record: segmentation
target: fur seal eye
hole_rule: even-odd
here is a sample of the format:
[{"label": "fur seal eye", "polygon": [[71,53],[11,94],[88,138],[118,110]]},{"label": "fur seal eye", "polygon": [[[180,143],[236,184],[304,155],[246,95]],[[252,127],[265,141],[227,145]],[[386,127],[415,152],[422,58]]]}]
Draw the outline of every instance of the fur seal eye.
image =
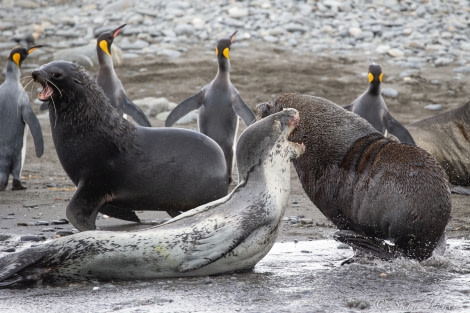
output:
[{"label": "fur seal eye", "polygon": [[61,73],[55,72],[51,72],[51,77],[54,78],[59,78],[63,75]]}]

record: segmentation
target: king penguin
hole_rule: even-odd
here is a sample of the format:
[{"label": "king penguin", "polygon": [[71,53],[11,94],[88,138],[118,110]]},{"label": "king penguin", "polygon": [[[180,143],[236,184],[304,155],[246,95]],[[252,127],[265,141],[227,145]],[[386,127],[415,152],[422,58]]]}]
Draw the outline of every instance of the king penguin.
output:
[{"label": "king penguin", "polygon": [[26,128],[29,126],[33,139],[35,147],[36,156],[41,157],[44,149],[42,132],[40,124],[30,105],[29,98],[20,81],[21,71],[21,65],[28,55],[41,46],[39,44],[28,49],[21,47],[16,47],[11,50],[7,60],[5,72],[6,78],[4,82],[0,87],[0,191],[5,190],[7,185],[10,173],[13,177],[12,186],[12,190],[19,190],[26,189],[21,182],[20,177],[26,153],[26,139],[27,133]]},{"label": "king penguin", "polygon": [[248,127],[255,119],[255,115],[248,105],[243,101],[238,91],[233,85],[230,80],[230,70],[229,51],[237,32],[236,30],[230,37],[219,40],[216,49],[216,54],[218,61],[218,71],[214,79],[208,84],[203,87],[200,92],[182,101],[168,116],[165,123],[166,127],[172,126],[176,121],[188,113],[193,110],[199,109],[198,122],[199,131],[204,134],[215,140],[223,150],[227,164],[228,176],[231,182],[231,175],[233,164],[233,153],[239,120],[238,115]]},{"label": "king penguin", "polygon": [[96,78],[97,82],[102,88],[105,94],[110,101],[112,106],[118,109],[121,114],[129,114],[139,125],[149,127],[151,126],[150,122],[143,111],[127,97],[122,84],[114,69],[111,53],[111,47],[115,38],[127,24],[124,24],[111,31],[107,31],[103,32],[98,36],[96,49],[99,63],[99,70]]},{"label": "king penguin", "polygon": [[413,138],[404,126],[392,117],[381,94],[381,83],[383,78],[382,67],[371,60],[368,73],[369,85],[367,90],[350,104],[344,107],[344,108],[357,114],[365,119],[384,135],[388,132],[397,138],[400,142],[415,145]]}]

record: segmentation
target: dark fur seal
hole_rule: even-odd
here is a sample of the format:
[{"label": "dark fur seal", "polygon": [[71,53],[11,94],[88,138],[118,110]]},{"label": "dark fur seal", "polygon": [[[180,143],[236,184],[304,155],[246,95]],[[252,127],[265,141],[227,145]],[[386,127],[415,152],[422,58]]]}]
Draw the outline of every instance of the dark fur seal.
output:
[{"label": "dark fur seal", "polygon": [[[429,258],[444,232],[451,210],[451,200],[449,187],[446,175],[432,156],[419,147],[401,143],[385,138],[367,121],[327,100],[316,97],[293,94],[284,94],[267,103],[258,105],[258,114],[263,117],[289,107],[297,109],[302,117],[299,127],[289,136],[293,142],[305,142],[306,152],[294,164],[304,189],[312,201],[341,231],[336,234],[337,239],[386,259],[402,255],[411,258],[421,260]],[[393,245],[387,244],[385,240],[393,241]]]},{"label": "dark fur seal", "polygon": [[225,38],[218,41],[216,51],[218,62],[218,71],[216,76],[210,83],[203,87],[199,93],[184,100],[174,109],[166,119],[165,126],[170,127],[180,118],[193,110],[199,109],[198,124],[200,132],[207,135],[216,141],[221,147],[224,152],[226,160],[229,180],[231,177],[233,162],[233,155],[234,147],[236,142],[235,137],[237,133],[239,120],[239,115],[247,126],[255,120],[255,115],[248,105],[243,101],[238,91],[233,85],[230,80],[230,68],[229,53],[231,45],[237,32],[234,32],[229,38]]},{"label": "dark fur seal", "polygon": [[408,129],[414,138],[418,146],[429,152],[445,170],[451,184],[456,185],[451,188],[453,192],[470,195],[470,189],[458,186],[470,186],[470,101],[468,103],[459,108],[419,121],[407,126]]},{"label": "dark fur seal", "polygon": [[95,229],[95,221],[98,211],[113,217],[132,221],[139,221],[133,210],[163,210],[173,215],[219,198],[228,193],[228,180],[223,152],[213,140],[206,136],[197,132],[183,129],[153,128],[137,126],[122,118],[106,97],[95,81],[78,65],[63,61],[56,61],[42,66],[32,73],[33,79],[44,87],[38,98],[48,103],[52,135],[59,159],[65,171],[78,188],[67,208],[67,216],[75,227],[80,230],[88,230]]},{"label": "dark fur seal", "polygon": [[385,135],[388,133],[396,137],[401,142],[416,145],[412,137],[406,128],[392,116],[381,94],[381,83],[383,78],[382,67],[378,64],[373,63],[371,59],[371,63],[369,66],[368,79],[369,77],[369,86],[367,90],[353,101],[352,103],[344,107],[346,109],[355,113],[364,118],[376,128],[380,132]]},{"label": "dark fur seal", "polygon": [[131,280],[164,277],[195,276],[227,273],[252,269],[269,251],[275,242],[280,222],[286,207],[290,190],[290,160],[304,153],[305,146],[287,141],[287,138],[299,121],[298,112],[292,108],[268,117],[249,126],[240,137],[237,147],[236,155],[239,171],[240,183],[228,196],[186,212],[164,224],[141,231],[129,232],[114,232],[94,231],[84,232],[65,237],[0,258],[0,286],[6,286],[18,282],[61,279],[74,280],[98,279],[107,280]]},{"label": "dark fur seal", "polygon": [[27,127],[28,125],[34,141],[36,156],[41,157],[44,150],[42,132],[39,122],[30,105],[29,98],[20,81],[21,71],[21,64],[27,57],[31,53],[41,46],[35,46],[28,49],[21,47],[17,47],[12,49],[8,57],[5,72],[6,77],[4,82],[0,87],[0,191],[6,190],[10,173],[13,177],[12,184],[12,190],[19,190],[26,189],[22,184],[20,178],[25,158],[26,146]]}]

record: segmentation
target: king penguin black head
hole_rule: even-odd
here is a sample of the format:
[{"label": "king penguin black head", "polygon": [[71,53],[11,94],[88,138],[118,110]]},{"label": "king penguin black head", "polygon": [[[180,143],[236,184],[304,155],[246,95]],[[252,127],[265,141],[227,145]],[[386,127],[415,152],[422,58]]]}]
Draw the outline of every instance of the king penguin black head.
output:
[{"label": "king penguin black head", "polygon": [[97,44],[101,50],[107,54],[107,55],[111,56],[111,46],[115,38],[122,30],[127,24],[124,24],[113,30],[109,31],[105,31],[100,34],[97,39]]},{"label": "king penguin black head", "polygon": [[229,60],[229,53],[231,45],[233,42],[237,33],[237,31],[235,31],[232,35],[227,38],[222,39],[218,41],[216,49],[216,54],[218,58],[224,58],[228,60]]},{"label": "king penguin black head", "polygon": [[372,62],[371,63],[369,66],[368,78],[370,84],[379,84],[382,82],[383,76],[382,69],[380,65]]},{"label": "king penguin black head", "polygon": [[37,45],[27,49],[25,48],[20,46],[13,48],[10,53],[8,57],[8,59],[12,61],[20,68],[22,63],[27,57],[30,54],[38,48],[42,47],[42,45]]}]

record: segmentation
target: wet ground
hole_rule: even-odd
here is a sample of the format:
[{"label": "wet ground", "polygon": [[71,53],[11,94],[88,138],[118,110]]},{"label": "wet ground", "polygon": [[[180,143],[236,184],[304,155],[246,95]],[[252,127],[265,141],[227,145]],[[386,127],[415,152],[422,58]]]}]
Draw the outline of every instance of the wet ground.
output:
[{"label": "wet ground", "polygon": [[343,312],[364,310],[368,312],[468,312],[470,308],[470,240],[448,240],[448,250],[444,256],[434,257],[421,263],[403,259],[390,262],[364,259],[350,265],[340,266],[341,261],[352,255],[351,249],[339,249],[335,240],[319,240],[296,242],[278,242],[267,256],[256,267],[254,272],[229,275],[148,281],[109,283],[90,282],[58,287],[40,286],[35,288],[2,290],[0,294],[0,310],[5,313],[14,312],[219,312]]},{"label": "wet ground", "polygon": [[[292,191],[286,217],[302,217],[313,224],[282,222],[277,245],[256,267],[253,273],[184,279],[169,279],[146,282],[89,282],[57,287],[41,286],[34,288],[0,290],[0,312],[213,312],[228,311],[251,312],[338,312],[364,310],[371,312],[440,312],[445,311],[466,312],[470,311],[470,197],[453,195],[453,213],[447,229],[450,244],[447,254],[419,263],[407,260],[388,262],[365,260],[351,265],[339,266],[340,262],[352,254],[350,249],[338,249],[338,244],[330,239],[334,229],[305,196],[294,171],[292,171]],[[346,105],[367,88],[368,56],[335,55],[323,56],[301,55],[269,45],[258,46],[254,43],[244,42],[233,46],[231,54],[232,65],[231,80],[251,107],[285,91],[298,92],[324,97],[342,105]],[[70,224],[55,225],[51,222],[65,218],[65,209],[75,189],[58,162],[52,141],[48,116],[35,105],[43,129],[46,153],[39,159],[35,158],[30,135],[26,161],[23,172],[23,179],[28,189],[24,191],[3,191],[0,195],[0,248],[20,249],[25,244],[19,241],[20,235],[31,235],[49,240],[60,231],[74,231]],[[448,66],[436,68],[428,66],[410,71],[393,64],[388,59],[373,59],[384,67],[384,87],[393,88],[399,92],[398,98],[385,98],[389,109],[396,119],[405,124],[463,105],[470,97],[469,78]],[[127,60],[125,65],[116,69],[131,99],[163,96],[176,103],[195,93],[215,76],[216,66],[213,50],[206,47],[193,47],[177,59],[160,58],[140,60]],[[143,227],[100,217],[97,223],[102,229],[125,230]],[[160,222],[168,217],[164,212],[137,212],[147,222]],[[431,111],[424,108],[427,104],[442,104],[443,110]],[[152,118],[152,126],[162,126],[162,122]],[[32,91],[29,96],[34,98],[37,91]],[[196,123],[186,126],[196,128]]]}]

